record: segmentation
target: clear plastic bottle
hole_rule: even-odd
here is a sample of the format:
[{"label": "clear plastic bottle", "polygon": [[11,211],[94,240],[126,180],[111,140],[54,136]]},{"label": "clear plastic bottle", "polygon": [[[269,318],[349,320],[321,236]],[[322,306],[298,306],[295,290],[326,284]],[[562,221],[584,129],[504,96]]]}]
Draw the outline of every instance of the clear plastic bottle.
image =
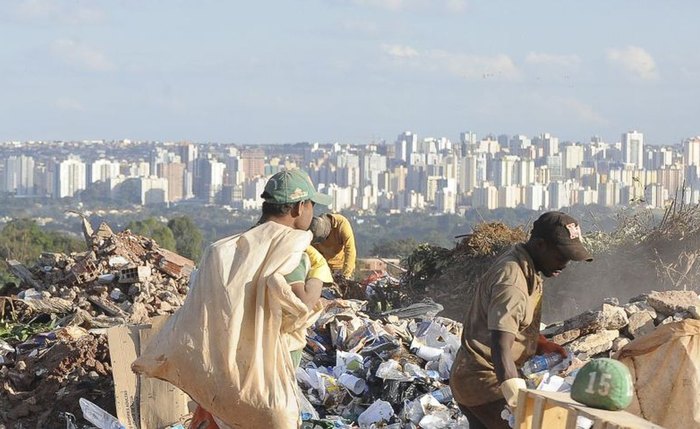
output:
[{"label": "clear plastic bottle", "polygon": [[117,419],[106,411],[95,404],[84,398],[80,398],[79,402],[83,415],[84,419],[88,421],[100,429],[126,429]]},{"label": "clear plastic bottle", "polygon": [[522,371],[525,376],[529,376],[536,373],[547,370],[553,367],[563,361],[563,357],[557,353],[550,353],[543,355],[538,355],[534,356],[523,365]]}]

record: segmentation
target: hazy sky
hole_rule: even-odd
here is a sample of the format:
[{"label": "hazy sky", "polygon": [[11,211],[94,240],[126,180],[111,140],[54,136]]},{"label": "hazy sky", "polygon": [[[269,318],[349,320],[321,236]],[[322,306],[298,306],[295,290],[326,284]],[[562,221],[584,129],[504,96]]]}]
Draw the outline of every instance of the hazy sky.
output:
[{"label": "hazy sky", "polygon": [[633,129],[643,131],[649,143],[676,143],[683,138],[700,134],[700,1],[604,1],[340,0],[220,1],[130,0],[89,1],[41,0],[0,2],[0,140],[55,139],[136,139],[210,141],[250,144],[306,141],[356,143],[395,139],[401,131],[410,130],[421,136],[447,137],[456,141],[460,132],[534,135],[549,131],[563,140],[588,141],[591,135],[600,135],[607,141],[617,141],[622,132]]}]

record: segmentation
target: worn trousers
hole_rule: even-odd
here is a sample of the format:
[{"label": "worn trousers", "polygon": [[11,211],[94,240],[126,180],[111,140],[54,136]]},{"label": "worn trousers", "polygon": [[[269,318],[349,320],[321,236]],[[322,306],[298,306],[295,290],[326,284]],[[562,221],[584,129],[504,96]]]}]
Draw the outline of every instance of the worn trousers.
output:
[{"label": "worn trousers", "polygon": [[476,406],[468,407],[458,403],[459,408],[468,420],[470,429],[510,429],[507,421],[501,418],[501,413],[507,404],[504,398],[499,400]]}]

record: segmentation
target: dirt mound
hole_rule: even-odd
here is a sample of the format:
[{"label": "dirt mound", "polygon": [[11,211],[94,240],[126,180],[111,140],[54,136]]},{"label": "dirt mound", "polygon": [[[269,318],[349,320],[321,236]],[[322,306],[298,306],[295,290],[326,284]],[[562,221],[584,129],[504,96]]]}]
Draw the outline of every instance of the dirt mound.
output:
[{"label": "dirt mound", "polygon": [[111,413],[115,413],[115,400],[107,341],[105,336],[83,333],[79,339],[69,335],[62,339],[46,339],[43,345],[33,349],[26,345],[27,354],[20,354],[13,367],[3,367],[0,371],[0,420],[11,428],[57,428],[66,427],[65,413],[69,413],[76,417],[78,421],[83,421],[78,402],[81,397],[88,399]]}]

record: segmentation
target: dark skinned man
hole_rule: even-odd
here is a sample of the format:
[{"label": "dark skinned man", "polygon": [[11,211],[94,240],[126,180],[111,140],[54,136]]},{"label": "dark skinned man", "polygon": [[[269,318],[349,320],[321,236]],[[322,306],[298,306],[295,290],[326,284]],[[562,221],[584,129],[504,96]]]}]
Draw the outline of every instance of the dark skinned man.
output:
[{"label": "dark skinned man", "polygon": [[593,260],[581,242],[581,232],[578,222],[573,218],[561,212],[548,212],[541,215],[534,223],[530,238],[527,242],[518,244],[499,257],[479,281],[465,316],[461,345],[451,371],[450,384],[456,401],[468,420],[471,429],[487,428],[491,429],[508,428],[508,423],[499,416],[505,406],[516,407],[518,391],[525,387],[525,380],[519,377],[518,368],[533,355],[556,352],[566,356],[565,350],[560,346],[546,340],[539,333],[541,313],[542,277],[555,277],[564,269],[569,261]]}]

